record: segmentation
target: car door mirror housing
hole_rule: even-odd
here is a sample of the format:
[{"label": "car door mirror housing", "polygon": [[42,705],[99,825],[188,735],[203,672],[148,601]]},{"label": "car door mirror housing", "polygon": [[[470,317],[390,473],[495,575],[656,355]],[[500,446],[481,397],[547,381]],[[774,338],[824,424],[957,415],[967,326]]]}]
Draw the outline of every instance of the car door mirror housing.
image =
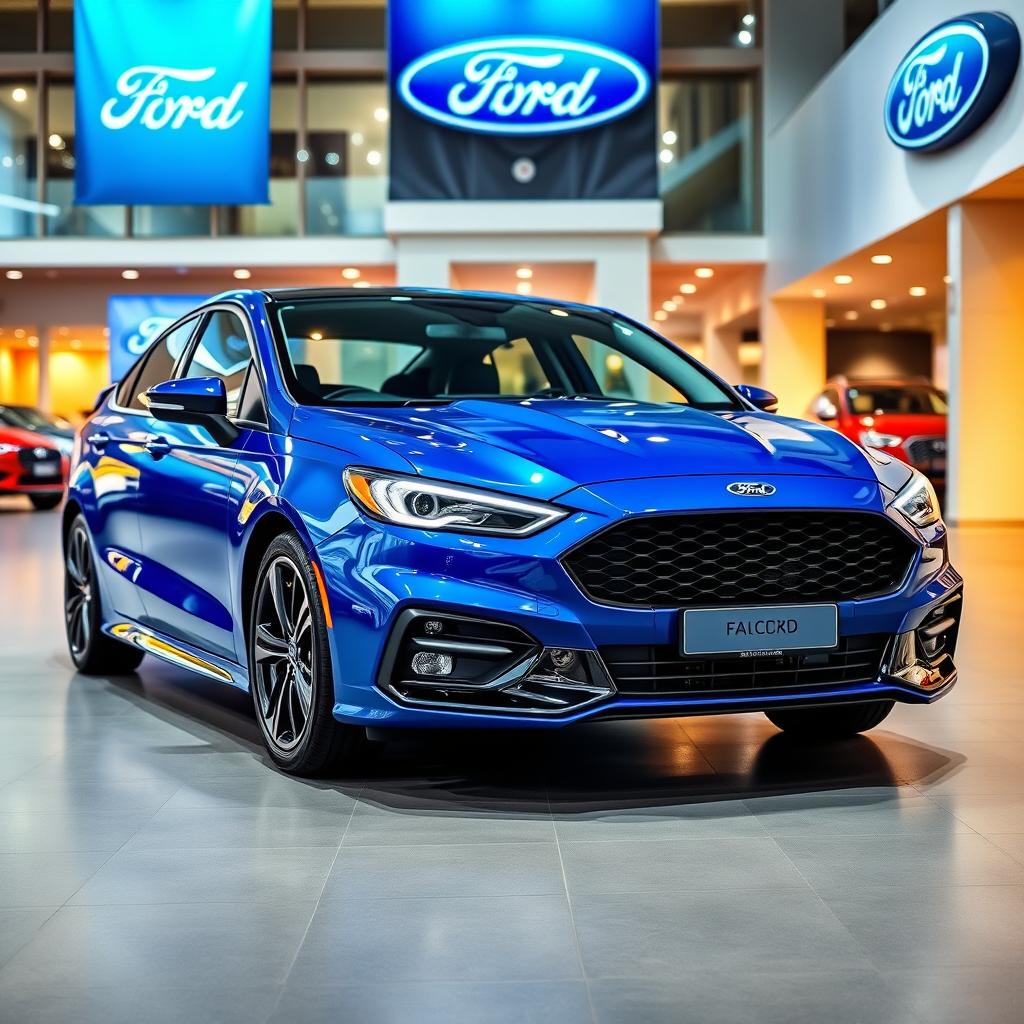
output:
[{"label": "car door mirror housing", "polygon": [[768,390],[754,385],[738,384],[735,389],[740,395],[759,409],[771,413],[777,412],[779,403],[776,395]]},{"label": "car door mirror housing", "polygon": [[239,433],[227,416],[227,396],[224,382],[221,378],[211,376],[168,380],[155,385],[145,392],[145,404],[153,417],[161,420],[203,426],[217,443],[222,445],[231,443]]}]

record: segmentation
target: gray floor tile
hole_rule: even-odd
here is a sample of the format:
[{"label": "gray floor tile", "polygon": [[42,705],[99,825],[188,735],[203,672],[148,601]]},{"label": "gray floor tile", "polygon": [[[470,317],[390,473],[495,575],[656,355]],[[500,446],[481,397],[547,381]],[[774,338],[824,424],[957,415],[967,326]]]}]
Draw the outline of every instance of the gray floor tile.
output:
[{"label": "gray floor tile", "polygon": [[0,967],[15,955],[33,936],[42,925],[58,908],[56,906],[47,908],[24,908],[0,909]]},{"label": "gray floor tile", "polygon": [[537,895],[564,894],[564,881],[557,848],[552,844],[524,843],[520,844],[491,844],[370,847],[346,846],[339,851],[324,892],[323,899],[393,897],[435,897]]},{"label": "gray floor tile", "polygon": [[561,849],[570,896],[603,893],[677,892],[725,889],[745,890],[760,889],[809,889],[806,882],[772,838],[765,837],[741,839],[697,839],[596,842],[562,842]]},{"label": "gray floor tile", "polygon": [[856,894],[825,896],[827,905],[858,940],[870,959],[881,968],[951,965],[1010,965],[1024,963],[1024,886],[968,885],[933,889],[926,893],[910,890],[865,890]]},{"label": "gray floor tile", "polygon": [[0,814],[27,812],[90,812],[124,814],[141,813],[153,814],[173,796],[179,787],[178,783],[155,779],[95,781],[72,779],[36,778],[31,773],[0,788]]},{"label": "gray floor tile", "polygon": [[591,1024],[592,1019],[586,988],[582,981],[550,982],[517,982],[491,983],[392,983],[385,985],[358,985],[333,988],[288,986],[272,1019],[277,1024],[337,1024],[341,1022],[370,1022],[374,1024],[462,1024]]},{"label": "gray floor tile", "polygon": [[975,831],[984,834],[1005,834],[1024,833],[1024,791],[1013,794],[995,795],[935,794],[933,799]]},{"label": "gray floor tile", "polygon": [[988,837],[991,842],[1018,861],[1024,864],[1024,833],[1016,834],[997,834],[990,834]]},{"label": "gray floor tile", "polygon": [[169,903],[314,901],[319,897],[336,850],[327,846],[314,848],[194,849],[152,850],[136,852],[123,851],[113,855],[77,893],[71,901],[75,905],[136,905]]},{"label": "gray floor tile", "polygon": [[923,965],[911,971],[892,972],[885,977],[891,986],[901,992],[925,1024],[1019,1024],[1024,1018],[1024,974],[1017,965],[998,967],[969,967],[953,966],[938,968]]},{"label": "gray floor tile", "polygon": [[0,815],[0,853],[93,852],[114,852],[129,840],[149,819],[149,815],[66,810],[59,812],[23,812]]},{"label": "gray floor tile", "polygon": [[389,983],[404,981],[470,981],[569,980],[580,976],[579,959],[565,895],[443,899],[439,898],[322,901],[317,910],[289,980],[289,985],[313,986],[329,975],[338,983]]},{"label": "gray floor tile", "polygon": [[709,838],[740,838],[766,836],[765,828],[740,799],[722,801],[698,801],[687,803],[649,804],[641,800],[630,806],[600,807],[599,801],[577,803],[565,802],[553,808],[555,827],[560,841],[592,841]]},{"label": "gray floor tile", "polygon": [[670,894],[663,893],[578,896],[573,899],[574,916],[587,975],[592,978],[631,977],[673,979],[682,968],[697,971],[744,972],[753,964],[766,971],[828,971],[840,964],[847,968],[867,968],[871,966],[853,937],[820,900],[810,892],[788,890],[776,892],[753,891]]},{"label": "gray floor tile", "polygon": [[168,808],[219,808],[233,806],[326,810],[340,813],[353,808],[359,787],[350,787],[336,783],[288,777],[270,770],[260,776],[225,776],[191,780],[179,788],[167,803]]},{"label": "gray floor tile", "polygon": [[64,852],[46,853],[0,853],[0,907],[50,907],[62,905],[92,876],[98,871],[111,854],[102,852]]},{"label": "gray floor tile", "polygon": [[814,888],[820,892],[860,892],[871,887],[918,889],[957,885],[1005,884],[1024,883],[1023,866],[981,836],[971,833],[928,833],[885,836],[857,836],[834,838],[779,836],[777,841]]}]

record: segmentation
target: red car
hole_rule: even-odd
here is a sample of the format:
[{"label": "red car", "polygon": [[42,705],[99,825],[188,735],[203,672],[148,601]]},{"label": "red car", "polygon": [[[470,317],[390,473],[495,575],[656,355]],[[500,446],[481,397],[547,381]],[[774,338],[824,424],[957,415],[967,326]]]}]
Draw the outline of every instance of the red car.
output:
[{"label": "red car", "polygon": [[25,494],[36,510],[55,509],[62,500],[69,470],[69,459],[63,456],[52,439],[44,435],[13,427],[0,426],[0,495]]},{"label": "red car", "polygon": [[923,380],[893,380],[834,377],[813,401],[809,411],[811,417],[830,424],[856,443],[880,449],[910,464],[926,475],[940,493],[945,488],[946,474],[947,419],[948,406],[945,393]]}]

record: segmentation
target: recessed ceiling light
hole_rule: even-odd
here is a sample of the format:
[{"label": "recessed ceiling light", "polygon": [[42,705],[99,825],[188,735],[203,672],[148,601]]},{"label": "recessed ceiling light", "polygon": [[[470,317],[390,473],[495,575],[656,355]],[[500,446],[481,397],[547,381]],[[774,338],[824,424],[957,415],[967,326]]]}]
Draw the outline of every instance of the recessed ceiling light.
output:
[{"label": "recessed ceiling light", "polygon": [[528,294],[532,293],[532,283],[528,281],[519,281],[516,285],[516,291],[520,294]]},{"label": "recessed ceiling light", "polygon": [[893,257],[888,254],[879,253],[871,256],[870,259],[873,264],[880,265],[888,265],[892,263]]},{"label": "recessed ceiling light", "polygon": [[139,278],[140,274],[138,270],[134,269],[126,269],[121,272],[122,278],[128,280],[135,280]]},{"label": "recessed ceiling light", "polygon": [[38,336],[33,336],[28,339],[29,346],[34,348],[38,347],[39,341]]},{"label": "recessed ceiling light", "polygon": [[667,148],[662,148],[659,153],[659,158],[662,163],[665,164],[671,163],[674,159],[674,154],[672,150]]},{"label": "recessed ceiling light", "polygon": [[825,298],[826,294],[825,289],[821,288],[816,288],[812,290],[812,297],[819,299]]},{"label": "recessed ceiling light", "polygon": [[341,274],[344,279],[351,280],[357,280],[360,276],[360,270],[353,267],[347,267],[342,269]]},{"label": "recessed ceiling light", "polygon": [[909,288],[909,294],[914,297],[921,297],[927,295],[927,288],[923,286],[913,286]]},{"label": "recessed ceiling light", "polygon": [[383,107],[379,107],[374,110],[374,115],[375,120],[381,123],[388,121],[388,110]]},{"label": "recessed ceiling light", "polygon": [[681,284],[679,289],[681,294],[686,295],[691,295],[697,292],[697,286],[691,282],[687,282],[682,284]]},{"label": "recessed ceiling light", "polygon": [[946,274],[943,278],[943,282],[947,285],[952,284],[952,275]]},{"label": "recessed ceiling light", "polygon": [[699,267],[694,270],[694,275],[699,278],[705,279],[709,279],[713,277],[715,272],[714,272],[713,268],[707,267]]},{"label": "recessed ceiling light", "polygon": [[870,304],[871,308],[878,310],[882,310],[886,308],[887,304],[886,300],[879,298],[871,300]]},{"label": "recessed ceiling light", "polygon": [[321,332],[317,331],[312,331],[309,336],[311,340],[316,341],[322,340],[323,336]]},{"label": "recessed ceiling light", "polygon": [[352,287],[359,288],[367,288],[371,287],[371,283],[365,280],[358,280],[353,283]]},{"label": "recessed ceiling light", "polygon": [[7,279],[12,280],[19,280],[23,278],[23,272],[20,270],[12,269],[6,271],[5,275]]},{"label": "recessed ceiling light", "polygon": [[519,279],[526,280],[533,278],[533,269],[527,266],[520,266],[515,271],[516,275]]},{"label": "recessed ceiling light", "polygon": [[744,26],[750,26],[754,24],[756,20],[755,15],[751,13],[746,13],[741,20],[741,21]]},{"label": "recessed ceiling light", "polygon": [[24,338],[27,332],[22,328],[17,328],[14,332],[15,338],[20,339]]},{"label": "recessed ceiling light", "polygon": [[742,46],[751,46],[753,39],[752,33],[747,29],[741,29],[737,34],[737,42]]},{"label": "recessed ceiling light", "polygon": [[26,89],[22,87],[15,87],[11,93],[11,97],[14,102],[21,103],[26,101],[28,97],[28,93]]},{"label": "recessed ceiling light", "polygon": [[685,304],[686,300],[682,294],[678,294],[671,297],[673,302],[678,306]]},{"label": "recessed ceiling light", "polygon": [[51,148],[58,150],[61,150],[65,148],[65,142],[61,135],[55,133],[49,134],[48,142]]},{"label": "recessed ceiling light", "polygon": [[362,133],[358,131],[353,131],[350,136],[350,140],[353,145],[360,146],[364,143],[364,137]]},{"label": "recessed ceiling light", "polygon": [[833,279],[834,283],[838,285],[847,285],[852,284],[853,279],[851,275],[847,274],[836,274]]},{"label": "recessed ceiling light", "polygon": [[668,314],[664,310],[660,310],[655,311],[653,315],[653,320],[661,322],[667,320]]},{"label": "recessed ceiling light", "polygon": [[375,150],[369,150],[366,155],[366,160],[369,165],[374,166],[380,165],[381,161],[381,155],[379,151]]},{"label": "recessed ceiling light", "polygon": [[251,278],[251,271],[245,268],[238,268],[233,271],[234,278],[241,280],[246,280]]},{"label": "recessed ceiling light", "polygon": [[667,300],[662,303],[662,308],[666,311],[671,312],[675,311],[677,307],[675,302],[671,300]]},{"label": "recessed ceiling light", "polygon": [[664,131],[662,134],[662,141],[665,145],[670,146],[676,143],[678,138],[677,133],[673,130],[669,129]]},{"label": "recessed ceiling light", "polygon": [[858,319],[859,315],[856,310],[849,310],[844,313],[844,318],[849,321],[854,321]]}]

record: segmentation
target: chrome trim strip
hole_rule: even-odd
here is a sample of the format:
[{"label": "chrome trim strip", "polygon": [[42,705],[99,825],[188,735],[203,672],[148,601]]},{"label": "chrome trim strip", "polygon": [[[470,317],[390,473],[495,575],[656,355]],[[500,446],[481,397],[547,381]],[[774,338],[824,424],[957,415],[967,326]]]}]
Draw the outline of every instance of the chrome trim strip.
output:
[{"label": "chrome trim strip", "polygon": [[109,628],[114,637],[131,644],[165,661],[220,681],[229,682],[234,681],[230,673],[157,637],[137,626],[127,623],[118,623]]}]

